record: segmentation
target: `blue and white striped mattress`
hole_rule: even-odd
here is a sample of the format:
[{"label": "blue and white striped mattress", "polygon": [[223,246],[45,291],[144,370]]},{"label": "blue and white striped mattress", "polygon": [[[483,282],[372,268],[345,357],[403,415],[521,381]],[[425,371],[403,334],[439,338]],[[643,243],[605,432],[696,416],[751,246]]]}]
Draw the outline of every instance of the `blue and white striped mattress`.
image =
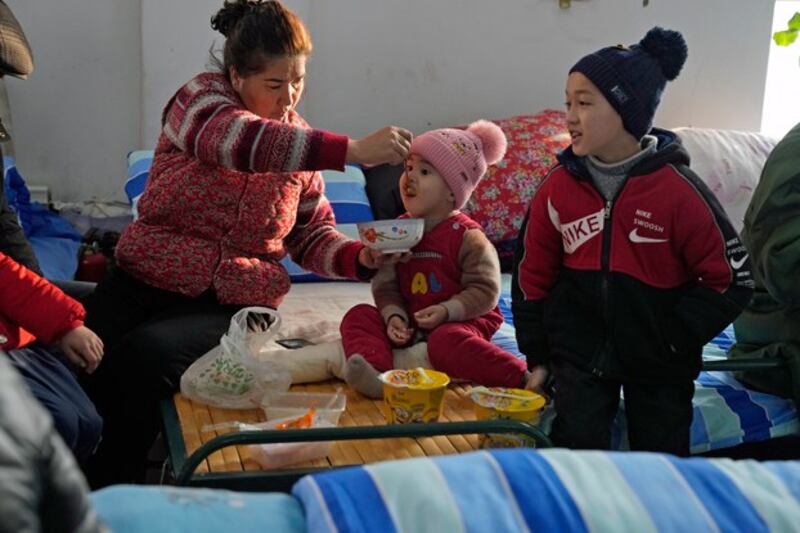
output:
[{"label": "blue and white striped mattress", "polygon": [[800,526],[800,461],[764,462],[696,458],[681,459],[666,455],[649,453],[519,449],[475,452],[462,455],[409,459],[346,469],[303,477],[293,488],[293,495],[300,499],[306,515],[308,531],[392,532],[397,531],[477,532],[562,531],[588,532],[715,531],[797,531]]},{"label": "blue and white striped mattress", "polygon": [[[792,434],[800,434],[800,423],[793,401],[747,389],[728,372],[702,372],[695,383],[694,416],[691,432],[691,451],[695,454],[717,449],[731,447],[742,443],[755,442]],[[514,354],[523,357],[518,350],[514,333],[509,286],[510,276],[504,276],[504,289],[500,299],[500,307],[506,321],[492,341]],[[730,326],[704,347],[704,358],[711,360],[725,357],[728,349],[735,340],[733,328]],[[628,445],[623,401],[615,422],[612,435],[612,449],[627,449]],[[553,413],[546,410],[542,424],[546,428],[552,420]]]}]

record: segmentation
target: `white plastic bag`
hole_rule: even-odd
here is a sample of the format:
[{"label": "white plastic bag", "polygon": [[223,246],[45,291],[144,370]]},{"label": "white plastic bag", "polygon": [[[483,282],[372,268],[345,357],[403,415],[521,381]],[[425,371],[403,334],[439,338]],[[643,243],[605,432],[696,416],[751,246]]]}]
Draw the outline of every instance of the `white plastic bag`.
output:
[{"label": "white plastic bag", "polygon": [[250,408],[258,406],[266,394],[287,391],[291,383],[291,376],[288,370],[277,360],[260,360],[254,356],[255,351],[277,333],[281,325],[280,315],[272,309],[261,307],[247,307],[237,312],[232,318],[228,332],[222,336],[219,346],[215,347],[192,364],[182,375],[180,387],[182,394],[190,399],[225,408]]}]

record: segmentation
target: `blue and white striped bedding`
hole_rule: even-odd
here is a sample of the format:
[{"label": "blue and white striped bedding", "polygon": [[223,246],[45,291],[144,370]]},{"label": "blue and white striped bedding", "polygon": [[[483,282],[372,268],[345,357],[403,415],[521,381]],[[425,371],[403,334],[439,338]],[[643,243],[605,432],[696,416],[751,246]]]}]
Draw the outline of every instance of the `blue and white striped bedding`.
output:
[{"label": "blue and white striped bedding", "polygon": [[[742,443],[755,442],[792,434],[800,434],[800,423],[793,401],[747,389],[728,372],[702,372],[695,383],[696,390],[693,401],[694,415],[691,431],[691,452],[695,454],[717,449],[731,447]],[[499,303],[506,321],[493,339],[494,343],[523,358],[518,350],[514,334],[508,276],[504,276],[504,289]],[[735,340],[733,328],[729,327],[704,347],[704,358],[711,360],[725,357],[727,350]],[[628,444],[623,401],[612,431],[612,449],[628,449]],[[547,428],[554,414],[547,410],[542,419],[542,425]]]},{"label": "blue and white striped bedding", "polygon": [[681,459],[666,455],[647,453],[517,449],[485,451],[459,455],[394,461],[307,476],[294,485],[293,494],[300,499],[306,514],[308,531],[382,531],[512,532],[527,531],[623,532],[678,531],[797,531],[800,526],[800,461],[775,462],[733,461],[726,459]]}]

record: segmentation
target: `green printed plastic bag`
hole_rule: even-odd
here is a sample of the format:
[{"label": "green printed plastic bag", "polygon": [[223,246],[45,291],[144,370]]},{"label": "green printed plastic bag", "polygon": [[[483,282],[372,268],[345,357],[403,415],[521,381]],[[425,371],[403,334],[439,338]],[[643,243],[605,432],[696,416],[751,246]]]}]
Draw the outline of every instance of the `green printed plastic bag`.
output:
[{"label": "green printed plastic bag", "polygon": [[190,399],[223,408],[251,408],[259,405],[265,395],[288,390],[291,383],[291,376],[288,369],[278,361],[258,359],[254,355],[260,346],[264,346],[279,330],[281,321],[278,313],[272,309],[261,307],[246,307],[232,317],[229,331],[220,339],[220,344],[201,357],[186,370],[181,378],[181,393]]}]

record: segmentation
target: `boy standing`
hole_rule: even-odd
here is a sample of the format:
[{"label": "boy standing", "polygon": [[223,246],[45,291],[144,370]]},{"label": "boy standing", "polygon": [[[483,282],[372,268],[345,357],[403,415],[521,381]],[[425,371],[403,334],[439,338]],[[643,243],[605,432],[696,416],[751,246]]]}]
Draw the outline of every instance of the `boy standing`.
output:
[{"label": "boy standing", "polygon": [[748,257],[725,213],[703,182],[688,169],[689,159],[673,132],[650,128],[666,82],[678,76],[687,56],[687,45],[679,32],[653,28],[638,45],[607,47],[584,57],[570,70],[566,88],[568,129],[573,140],[536,193],[520,235],[513,286],[513,311],[520,350],[526,354],[535,385],[541,386],[551,369],[554,375],[556,419],[551,436],[556,444],[569,447],[605,449],[610,446],[610,429],[623,387],[631,449],[688,455],[694,381],[701,367],[702,346],[738,315],[751,296],[752,286]]}]

